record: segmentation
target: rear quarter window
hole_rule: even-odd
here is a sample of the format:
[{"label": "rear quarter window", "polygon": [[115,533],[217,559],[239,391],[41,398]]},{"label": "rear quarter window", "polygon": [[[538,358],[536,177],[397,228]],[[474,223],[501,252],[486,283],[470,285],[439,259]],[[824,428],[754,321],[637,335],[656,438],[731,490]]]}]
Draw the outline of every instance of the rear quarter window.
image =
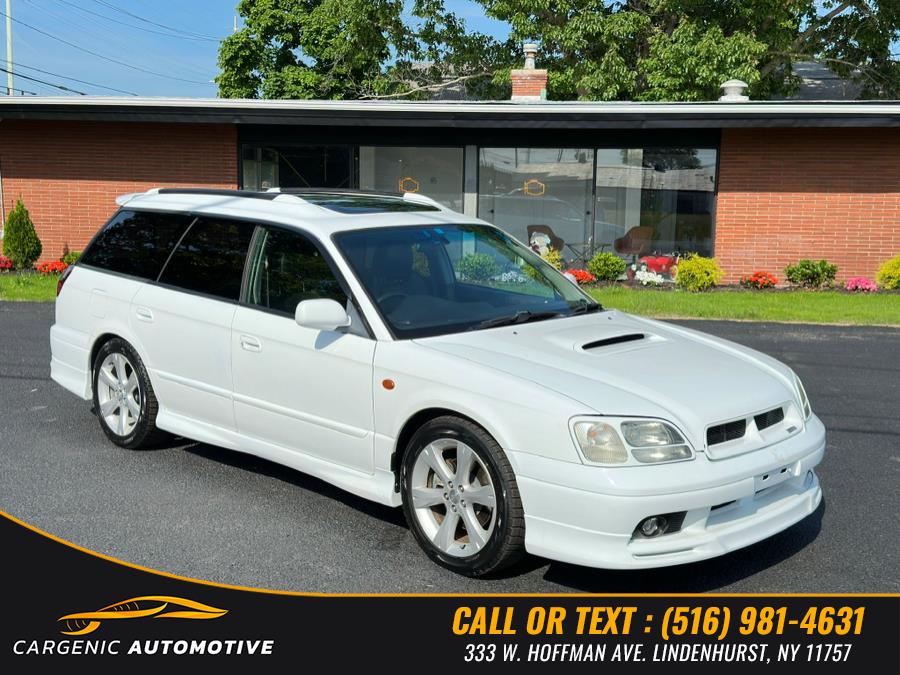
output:
[{"label": "rear quarter window", "polygon": [[244,266],[250,243],[255,227],[252,223],[225,219],[201,217],[197,219],[181,240],[168,262],[159,280],[163,284],[236,302],[240,295]]},{"label": "rear quarter window", "polygon": [[80,258],[80,263],[104,270],[153,280],[157,278],[165,262],[179,239],[193,220],[193,216],[174,213],[160,213],[123,210],[117,213],[100,232]]}]

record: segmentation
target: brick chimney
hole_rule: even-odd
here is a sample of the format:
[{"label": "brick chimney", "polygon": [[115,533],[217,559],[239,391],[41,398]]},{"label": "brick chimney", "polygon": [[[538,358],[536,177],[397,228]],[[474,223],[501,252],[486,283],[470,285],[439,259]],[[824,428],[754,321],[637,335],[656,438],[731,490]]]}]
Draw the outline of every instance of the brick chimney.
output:
[{"label": "brick chimney", "polygon": [[548,78],[548,72],[544,69],[535,69],[535,59],[537,52],[537,45],[533,43],[528,43],[523,46],[525,57],[524,68],[511,70],[512,93],[511,100],[519,102],[529,102],[546,100],[546,86]]}]

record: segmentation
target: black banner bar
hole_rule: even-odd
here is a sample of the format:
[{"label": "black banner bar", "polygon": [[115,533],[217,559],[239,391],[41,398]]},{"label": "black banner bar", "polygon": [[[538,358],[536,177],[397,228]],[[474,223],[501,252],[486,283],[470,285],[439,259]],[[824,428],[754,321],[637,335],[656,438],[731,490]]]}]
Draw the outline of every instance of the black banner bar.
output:
[{"label": "black banner bar", "polygon": [[403,672],[425,667],[429,673],[490,672],[559,672],[601,667],[608,672],[708,672],[764,670],[768,672],[899,672],[900,665],[900,597],[893,595],[435,595],[338,595],[292,594],[235,588],[184,579],[123,564],[67,545],[5,516],[0,521],[5,586],[0,664],[7,673],[31,671],[42,665],[106,662],[111,670],[166,658],[166,670],[196,668],[205,661],[219,668],[222,659],[257,660],[262,672],[307,664],[337,669],[390,668]]}]

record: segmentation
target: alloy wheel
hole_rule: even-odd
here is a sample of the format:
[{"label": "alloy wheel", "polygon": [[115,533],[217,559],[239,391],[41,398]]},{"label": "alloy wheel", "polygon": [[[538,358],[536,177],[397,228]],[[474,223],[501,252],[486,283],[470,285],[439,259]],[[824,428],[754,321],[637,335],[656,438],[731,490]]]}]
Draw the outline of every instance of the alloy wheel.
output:
[{"label": "alloy wheel", "polygon": [[141,417],[141,391],[137,373],[133,365],[124,354],[116,352],[106,356],[99,369],[97,379],[97,392],[100,415],[109,429],[118,436],[125,437],[132,433]]},{"label": "alloy wheel", "polygon": [[413,511],[421,528],[437,549],[446,554],[457,557],[466,557],[475,554],[486,546],[494,530],[497,519],[495,487],[484,463],[470,446],[456,439],[446,438],[433,441],[421,449],[416,459],[411,476],[410,491]]}]

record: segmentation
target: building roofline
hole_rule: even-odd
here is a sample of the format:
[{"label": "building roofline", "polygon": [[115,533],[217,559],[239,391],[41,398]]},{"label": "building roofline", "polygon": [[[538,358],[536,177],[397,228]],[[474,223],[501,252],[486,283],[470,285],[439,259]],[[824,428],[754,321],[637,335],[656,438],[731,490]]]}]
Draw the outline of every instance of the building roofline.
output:
[{"label": "building roofline", "polygon": [[564,128],[705,128],[802,126],[825,127],[855,126],[887,127],[900,126],[900,101],[756,101],[737,103],[709,102],[683,103],[629,102],[587,102],[433,101],[421,102],[397,101],[272,100],[129,97],[86,97],[0,97],[0,119],[17,119],[252,124],[386,126]]}]

